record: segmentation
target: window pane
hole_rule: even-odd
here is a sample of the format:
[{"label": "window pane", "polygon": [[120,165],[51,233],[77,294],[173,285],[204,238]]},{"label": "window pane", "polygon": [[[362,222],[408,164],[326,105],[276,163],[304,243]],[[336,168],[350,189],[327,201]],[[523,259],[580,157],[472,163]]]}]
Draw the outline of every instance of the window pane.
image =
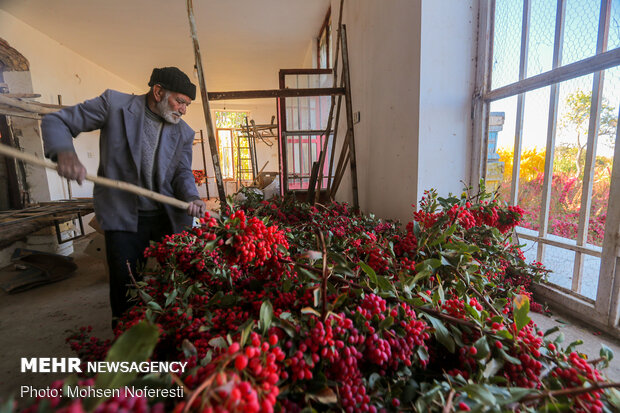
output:
[{"label": "window pane", "polygon": [[591,202],[590,217],[588,231],[588,243],[598,246],[602,246],[609,198],[614,151],[616,139],[618,112],[617,104],[620,99],[620,66],[605,71],[602,98],[599,121],[599,132],[596,150],[596,159]]},{"label": "window pane", "polygon": [[522,23],[523,5],[521,1],[497,1],[495,8],[495,21],[493,51],[492,80],[492,90],[502,86],[518,81],[520,50],[520,44]]},{"label": "window pane", "polygon": [[[516,112],[517,96],[507,98],[492,102],[490,106],[492,124],[490,125],[488,158],[487,169],[487,185],[489,185],[489,189],[499,189],[500,199],[508,203],[510,202],[514,145]],[[493,153],[492,147],[494,139],[496,139],[497,154]]]},{"label": "window pane", "polygon": [[548,232],[567,239],[576,240],[577,236],[582,187],[590,109],[591,91],[593,76],[589,75],[563,82],[559,86],[558,111],[556,141],[554,156],[552,187],[548,225]]},{"label": "window pane", "polygon": [[[548,277],[548,281],[552,283],[568,289],[570,290],[572,286],[572,281],[574,266],[575,252],[567,249],[549,245],[545,245],[545,253],[543,257],[542,262],[551,272]],[[558,239],[553,236],[549,236],[549,239]]]},{"label": "window pane", "polygon": [[566,4],[566,9],[562,65],[566,65],[583,59],[595,55],[601,2],[600,0],[568,0]]},{"label": "window pane", "polygon": [[620,1],[614,0],[612,2],[611,9],[609,29],[608,46],[608,50],[620,47]]},{"label": "window pane", "polygon": [[591,299],[596,299],[599,278],[601,258],[589,255],[583,255],[584,264],[581,282],[581,295],[582,295]]},{"label": "window pane", "polygon": [[545,153],[547,133],[550,88],[546,87],[525,94],[522,139],[518,200],[517,204],[521,206],[525,211],[521,225],[531,229],[538,230],[540,221],[543,185],[544,181]]},{"label": "window pane", "polygon": [[527,76],[529,77],[551,70],[552,66],[552,59],[554,46],[555,26],[557,4],[557,0],[538,0],[531,3],[530,28],[528,51],[528,55]]}]

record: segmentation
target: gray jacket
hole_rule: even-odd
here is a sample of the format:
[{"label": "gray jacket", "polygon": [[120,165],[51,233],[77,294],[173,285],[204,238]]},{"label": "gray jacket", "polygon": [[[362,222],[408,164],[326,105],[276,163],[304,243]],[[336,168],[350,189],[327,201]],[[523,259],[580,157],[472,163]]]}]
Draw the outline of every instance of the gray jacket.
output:
[{"label": "gray jacket", "polygon": [[[101,96],[45,116],[41,123],[45,152],[45,156],[55,160],[57,153],[64,151],[74,151],[72,139],[82,132],[100,129],[100,160],[97,174],[101,176],[140,185],[141,145],[141,130],[145,113],[146,95],[131,95],[112,90],[106,90]],[[199,198],[191,167],[194,132],[182,119],[177,125],[164,122],[158,150],[155,160],[158,180],[153,186],[161,193],[189,202]],[[137,231],[138,215],[137,205],[138,199],[136,195],[121,190],[95,185],[94,190],[94,200],[95,212],[102,230]],[[174,232],[179,232],[186,226],[191,225],[192,219],[185,211],[168,205],[163,205],[170,219]]]}]

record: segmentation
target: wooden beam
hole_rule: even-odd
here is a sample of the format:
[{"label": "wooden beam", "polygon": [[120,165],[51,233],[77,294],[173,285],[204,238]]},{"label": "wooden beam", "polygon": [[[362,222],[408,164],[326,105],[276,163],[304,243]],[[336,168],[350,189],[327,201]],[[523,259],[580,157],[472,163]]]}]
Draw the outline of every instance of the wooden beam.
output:
[{"label": "wooden beam", "polygon": [[526,92],[568,80],[588,74],[607,69],[614,66],[620,65],[620,47],[565,66],[560,67],[509,85],[493,90],[482,97],[487,102],[498,100],[518,94]]},{"label": "wooden beam", "polygon": [[301,68],[299,69],[280,69],[280,73],[284,75],[289,75],[293,74],[297,75],[310,74],[332,74],[333,69],[329,68],[325,69],[319,69]]},{"label": "wooden beam", "polygon": [[261,90],[236,91],[222,92],[212,92],[208,93],[208,98],[210,101],[221,100],[251,99],[270,98],[296,97],[317,96],[326,96],[343,95],[345,92],[344,88],[304,88],[300,89],[283,89]]},{"label": "wooden beam", "polygon": [[55,112],[59,109],[56,108],[50,108],[36,102],[25,102],[15,98],[6,97],[6,95],[0,94],[0,104],[23,110],[32,113],[41,114],[45,114]]},{"label": "wooden beam", "polygon": [[220,167],[218,147],[217,147],[214,128],[209,105],[209,99],[205,82],[201,55],[199,46],[195,20],[193,10],[193,4],[192,0],[187,0],[187,8],[194,51],[195,61],[195,66],[197,71],[206,125],[207,129],[207,133],[211,155],[221,207],[226,206],[226,196]]},{"label": "wooden beam", "polygon": [[517,231],[517,235],[522,238],[556,247],[562,248],[581,253],[586,254],[597,257],[601,258],[601,251],[596,249],[584,246],[581,246],[564,242],[552,240],[547,238],[527,234]]},{"label": "wooden beam", "polygon": [[357,173],[356,155],[354,133],[353,117],[351,91],[349,66],[347,42],[346,25],[343,24],[341,28],[342,57],[343,61],[343,81],[344,79],[346,93],[345,94],[346,112],[349,140],[349,154],[348,152],[351,173],[352,195],[352,201],[354,209],[359,209]]}]

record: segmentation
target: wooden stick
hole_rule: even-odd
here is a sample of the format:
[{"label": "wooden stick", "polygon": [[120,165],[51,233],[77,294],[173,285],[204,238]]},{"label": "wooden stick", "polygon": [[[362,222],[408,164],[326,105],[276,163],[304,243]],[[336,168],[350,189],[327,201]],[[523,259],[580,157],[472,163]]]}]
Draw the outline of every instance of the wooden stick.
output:
[{"label": "wooden stick", "polygon": [[0,104],[6,105],[12,107],[26,111],[32,113],[40,114],[42,115],[58,111],[58,109],[56,108],[43,107],[43,106],[34,102],[25,102],[18,99],[7,97],[0,94]]},{"label": "wooden stick", "polygon": [[343,65],[343,79],[345,83],[345,94],[346,112],[349,140],[349,159],[351,175],[353,205],[354,209],[359,209],[358,186],[356,156],[353,120],[352,104],[350,78],[347,41],[346,26],[343,24],[340,29],[341,31],[342,55]]},{"label": "wooden stick", "polygon": [[[175,198],[160,194],[156,192],[145,189],[136,185],[103,177],[87,174],[85,179],[100,185],[121,190],[145,197],[161,203],[166,204],[185,210],[189,207],[189,203]],[[0,154],[24,161],[36,165],[55,170],[57,170],[57,164],[47,160],[39,158],[33,155],[25,153],[17,149],[6,145],[0,144]]]},{"label": "wooden stick", "polygon": [[287,97],[321,96],[326,96],[343,95],[345,91],[341,88],[331,87],[333,88],[305,88],[299,89],[293,88],[289,88],[262,90],[232,91],[222,92],[212,92],[208,93],[209,100],[221,100],[244,99],[270,98]]},{"label": "wooden stick", "polygon": [[187,8],[191,34],[194,49],[196,68],[198,76],[204,113],[207,129],[207,133],[216,182],[221,205],[226,205],[226,196],[220,166],[218,147],[216,143],[215,134],[209,104],[209,100],[205,82],[201,56],[199,46],[193,9],[193,4],[192,0],[187,0]]},{"label": "wooden stick", "polygon": [[37,120],[40,120],[44,117],[36,113],[28,112],[22,112],[15,110],[6,109],[2,106],[0,106],[0,115],[18,117]]},{"label": "wooden stick", "polygon": [[207,170],[206,163],[205,149],[204,142],[203,130],[201,128],[200,133],[200,141],[202,153],[204,171],[205,175],[205,182],[207,198],[210,199],[209,186]]}]

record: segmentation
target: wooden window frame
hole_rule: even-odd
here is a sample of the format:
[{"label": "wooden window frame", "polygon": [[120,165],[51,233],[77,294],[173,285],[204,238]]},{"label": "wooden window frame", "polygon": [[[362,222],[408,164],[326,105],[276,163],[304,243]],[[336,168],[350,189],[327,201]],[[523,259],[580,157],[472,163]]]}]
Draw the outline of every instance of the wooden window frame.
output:
[{"label": "wooden window frame", "polygon": [[[331,5],[327,12],[317,37],[317,43],[316,47],[317,57],[317,68],[322,69],[327,69],[331,68],[330,50],[331,36],[331,31],[330,27],[331,23]],[[321,40],[324,34],[325,35],[326,53],[326,67],[321,67]]]}]

